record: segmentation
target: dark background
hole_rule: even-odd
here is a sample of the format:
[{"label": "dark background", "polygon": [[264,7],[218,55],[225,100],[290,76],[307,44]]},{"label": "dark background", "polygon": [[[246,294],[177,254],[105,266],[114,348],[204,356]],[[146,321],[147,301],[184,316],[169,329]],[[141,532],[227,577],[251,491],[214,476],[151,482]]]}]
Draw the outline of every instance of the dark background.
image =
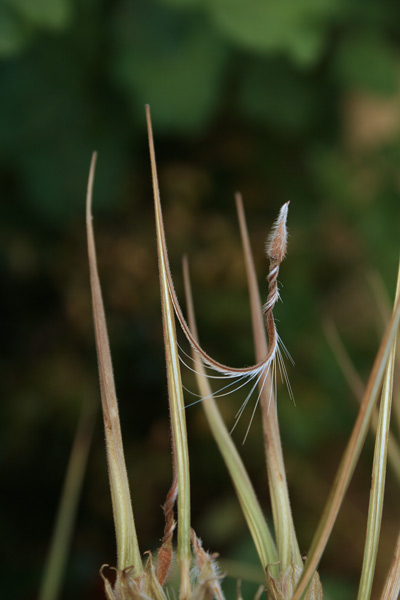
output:
[{"label": "dark background", "polygon": [[[233,198],[236,189],[243,193],[263,300],[267,295],[264,239],[283,202],[290,200],[288,256],[281,268],[282,300],[276,311],[279,331],[297,366],[288,366],[296,407],[280,385],[279,410],[295,521],[302,551],[306,552],[356,414],[356,404],[323,335],[322,321],[333,317],[361,376],[366,380],[383,328],[366,275],[377,272],[393,298],[399,248],[400,126],[400,7],[396,1],[233,0],[4,0],[0,7],[0,131],[2,331],[1,476],[1,588],[7,598],[36,598],[68,457],[82,402],[91,398],[99,402],[84,225],[84,202],[91,151],[99,150],[94,199],[95,229],[136,522],[142,551],[156,549],[164,527],[161,509],[171,478],[167,404],[150,173],[143,104],[151,105],[170,257],[178,291],[182,297],[180,262],[183,252],[190,256],[199,328],[203,344],[216,358],[233,365],[250,364],[253,358],[246,284]],[[246,562],[257,561],[231,485],[199,406],[187,410],[191,458],[193,525],[208,549]],[[62,598],[102,598],[98,569],[104,562],[115,563],[115,545],[101,420],[98,416]],[[364,542],[372,450],[369,439],[321,567],[321,575],[333,597],[352,598],[357,588]],[[376,589],[381,589],[398,527],[398,485],[389,472]],[[267,516],[270,512],[258,417],[242,452]],[[244,394],[219,401],[230,427]],[[251,412],[249,408],[234,436],[240,446]],[[185,385],[195,391],[194,379],[184,372]]]}]

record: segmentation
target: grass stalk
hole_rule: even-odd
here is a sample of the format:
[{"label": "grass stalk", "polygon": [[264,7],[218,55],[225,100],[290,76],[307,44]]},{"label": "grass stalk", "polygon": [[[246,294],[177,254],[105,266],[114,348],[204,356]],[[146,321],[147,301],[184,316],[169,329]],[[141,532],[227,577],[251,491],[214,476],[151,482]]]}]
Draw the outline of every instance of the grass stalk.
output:
[{"label": "grass stalk", "polygon": [[[192,348],[192,353],[197,383],[202,397],[202,406],[205,412],[211,430],[231,477],[247,524],[255,545],[263,570],[270,564],[272,573],[276,573],[276,564],[278,557],[274,541],[264,517],[250,480],[241,458],[223,420],[212,394],[211,388],[205,372],[204,366],[197,352]],[[184,283],[189,325],[193,336],[198,339],[190,281],[188,262],[186,256],[183,263]]]},{"label": "grass stalk", "polygon": [[[294,565],[302,568],[303,564],[300,553],[295,531],[290,504],[278,421],[276,401],[273,394],[271,382],[260,381],[260,387],[261,393],[260,400],[269,485],[278,550],[281,571],[285,571],[289,567]],[[238,192],[235,197],[242,241],[249,291],[256,360],[260,361],[267,353],[268,347],[264,324],[258,285],[241,196]],[[270,371],[267,377],[271,378]]]},{"label": "grass stalk", "polygon": [[86,219],[90,275],[95,333],[105,434],[108,466],[117,548],[117,564],[119,572],[133,565],[135,575],[141,575],[143,568],[136,532],[124,455],[118,408],[104,308],[97,266],[96,253],[91,210],[95,167],[97,155],[95,152],[92,157],[88,184],[86,210]]},{"label": "grass stalk", "polygon": [[[381,525],[384,496],[390,421],[392,402],[394,369],[396,352],[397,336],[394,336],[392,347],[390,352],[383,384],[375,444],[370,497],[366,537],[362,570],[358,595],[358,600],[369,600],[371,593],[377,555]],[[396,301],[400,296],[400,269],[396,294]]]},{"label": "grass stalk", "polygon": [[[357,372],[348,354],[340,337],[336,327],[332,321],[324,322],[324,329],[326,337],[337,362],[355,397],[361,403],[365,391],[365,387],[361,378]],[[389,431],[388,448],[388,461],[399,485],[400,485],[400,446],[392,431]],[[378,423],[378,410],[375,408],[372,415],[371,426],[372,431],[376,434]]]},{"label": "grass stalk", "polygon": [[150,108],[146,105],[146,113],[148,132],[154,197],[160,281],[164,342],[166,358],[173,452],[178,486],[178,542],[177,555],[181,570],[180,600],[187,600],[190,595],[190,582],[189,573],[191,560],[190,535],[190,495],[189,462],[187,439],[185,410],[182,389],[180,366],[176,337],[174,310],[169,291],[167,271],[163,249],[162,238],[161,208],[150,112]]},{"label": "grass stalk", "polygon": [[396,346],[396,337],[389,356],[383,387],[376,438],[372,474],[372,479],[365,546],[363,563],[358,595],[358,600],[369,600],[371,593],[379,541],[384,497],[386,471],[388,438],[392,400],[394,365]]},{"label": "grass stalk", "polygon": [[400,593],[400,531],[397,538],[395,550],[392,562],[385,584],[380,600],[398,600]]},{"label": "grass stalk", "polygon": [[[389,296],[383,282],[381,277],[378,272],[374,271],[368,274],[368,281],[371,289],[375,297],[375,301],[379,311],[380,317],[380,321],[384,328],[390,317],[391,311]],[[397,427],[397,431],[400,435],[400,391],[398,386],[394,393],[392,403],[392,420],[394,419]],[[398,350],[396,357],[396,367],[400,369],[400,351]],[[390,457],[390,446],[389,448],[389,459]],[[398,345],[399,343],[399,337],[398,339]]]},{"label": "grass stalk", "polygon": [[326,505],[314,536],[302,576],[296,589],[293,600],[300,600],[310,582],[311,578],[317,567],[333,527],[345,494],[352,476],[368,431],[372,413],[375,407],[389,355],[400,322],[400,297],[395,303],[393,313],[385,332],[376,357],[354,427],[342,459]]},{"label": "grass stalk", "polygon": [[70,455],[52,537],[45,567],[38,600],[58,600],[65,572],[69,549],[85,472],[94,429],[96,411],[92,402],[86,401],[83,405]]}]

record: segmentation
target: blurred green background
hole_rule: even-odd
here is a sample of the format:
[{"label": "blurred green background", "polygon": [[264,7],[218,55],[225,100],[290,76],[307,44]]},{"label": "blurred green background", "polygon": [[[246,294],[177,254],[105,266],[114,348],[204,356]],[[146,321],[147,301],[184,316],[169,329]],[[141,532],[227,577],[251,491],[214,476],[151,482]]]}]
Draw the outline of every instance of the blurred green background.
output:
[{"label": "blurred green background", "polygon": [[[324,337],[321,324],[328,316],[334,319],[361,375],[366,379],[383,330],[366,274],[378,271],[392,298],[399,250],[400,201],[400,5],[394,0],[41,0],[4,0],[0,5],[0,173],[2,189],[1,252],[2,307],[1,504],[0,512],[2,588],[6,598],[35,599],[79,411],[85,399],[99,400],[84,228],[84,201],[91,151],[99,150],[94,199],[95,230],[136,520],[142,550],[155,550],[163,531],[162,505],[171,479],[170,446],[150,174],[143,104],[151,105],[170,256],[178,290],[182,294],[180,262],[183,252],[190,257],[200,336],[205,347],[220,360],[237,366],[252,363],[253,355],[245,276],[233,199],[236,189],[243,193],[263,299],[267,295],[264,239],[282,203],[291,199],[289,251],[281,272],[283,302],[276,310],[279,331],[297,366],[288,368],[296,403],[294,407],[284,386],[279,388],[279,410],[295,519],[302,551],[306,552],[356,413],[356,405]],[[187,411],[192,471],[193,525],[208,549],[245,562],[256,561],[233,491],[198,404]],[[101,418],[99,414],[62,598],[103,598],[98,568],[105,562],[115,565],[115,548]],[[332,598],[354,598],[361,565],[369,490],[372,443],[368,443],[320,570]],[[399,523],[396,481],[389,474],[376,589],[381,589]],[[260,428],[257,417],[242,452],[266,513],[270,515]],[[219,401],[229,427],[245,395]],[[240,446],[252,410],[247,410],[234,436]],[[185,385],[195,391],[194,379],[185,372]]]}]

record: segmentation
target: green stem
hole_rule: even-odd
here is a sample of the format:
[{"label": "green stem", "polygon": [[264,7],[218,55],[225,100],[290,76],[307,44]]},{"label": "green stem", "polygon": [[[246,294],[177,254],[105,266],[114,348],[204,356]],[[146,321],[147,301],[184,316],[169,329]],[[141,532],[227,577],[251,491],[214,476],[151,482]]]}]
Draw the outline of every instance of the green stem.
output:
[{"label": "green stem", "polygon": [[161,209],[154,146],[149,106],[146,111],[149,139],[155,210],[160,281],[164,342],[166,356],[168,383],[173,450],[178,486],[178,546],[177,551],[181,574],[180,600],[187,600],[190,595],[190,580],[189,575],[191,559],[190,534],[190,489],[189,466],[185,410],[182,388],[179,358],[176,337],[174,310],[169,292],[167,272],[163,250],[162,239]]}]

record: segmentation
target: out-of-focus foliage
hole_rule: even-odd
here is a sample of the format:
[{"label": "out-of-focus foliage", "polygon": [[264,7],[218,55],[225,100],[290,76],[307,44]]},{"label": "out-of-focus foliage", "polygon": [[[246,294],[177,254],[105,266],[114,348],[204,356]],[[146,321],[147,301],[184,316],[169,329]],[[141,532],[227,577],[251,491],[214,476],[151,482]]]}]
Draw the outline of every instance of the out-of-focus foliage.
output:
[{"label": "out-of-focus foliage", "polygon": [[264,55],[279,53],[286,55],[296,64],[300,66],[306,66],[314,63],[320,58],[326,44],[330,28],[334,22],[335,7],[338,3],[333,0],[323,0],[319,2],[312,0],[306,0],[296,3],[291,0],[270,0],[266,2],[255,0],[248,2],[241,0],[219,0],[215,2],[210,1],[206,3],[212,19],[223,34],[234,43],[245,50]]},{"label": "out-of-focus foliage", "polygon": [[[320,317],[333,316],[362,375],[369,371],[381,328],[364,275],[369,268],[378,269],[388,287],[395,280],[400,222],[400,4],[393,0],[92,0],[3,0],[0,5],[0,173],[2,200],[0,275],[2,279],[3,351],[0,365],[4,400],[1,409],[2,508],[0,526],[8,545],[2,557],[7,598],[27,598],[36,589],[69,449],[83,396],[98,395],[84,234],[84,198],[91,151],[99,150],[94,199],[95,227],[127,457],[131,469],[133,502],[143,548],[155,548],[162,531],[161,505],[170,481],[169,443],[148,154],[144,124],[144,103],[151,104],[170,254],[178,289],[181,253],[190,252],[200,335],[204,345],[226,363],[249,364],[252,350],[244,272],[232,200],[236,188],[243,193],[264,299],[266,295],[263,240],[281,204],[291,199],[289,254],[281,270],[283,306],[277,308],[279,332],[297,363],[289,369],[297,407],[292,404],[283,387],[279,391],[283,439],[301,548],[306,551],[356,409],[319,328]],[[97,597],[97,567],[114,559],[112,524],[101,427],[96,437],[64,597]],[[207,534],[205,546],[230,556],[247,541],[240,515],[235,513],[236,528],[225,526],[225,545],[207,524],[207,514],[232,504],[231,489],[197,406],[188,410],[193,487],[193,518]],[[326,558],[327,575],[341,573],[341,587],[359,571],[364,530],[362,490],[370,488],[367,467],[362,466]],[[266,497],[266,481],[257,421],[243,451],[263,504]],[[390,557],[395,509],[389,481],[387,523],[383,525],[382,556]],[[228,424],[232,424],[241,398],[221,401]],[[245,416],[237,434],[239,443],[248,423]],[[378,582],[388,565],[378,563]],[[185,373],[189,389],[196,387]]]},{"label": "out-of-focus foliage", "polygon": [[340,126],[338,110],[346,108],[345,94],[352,91],[392,98],[399,90],[398,45],[396,41],[396,3],[368,3],[304,0],[275,0],[246,2],[242,0],[184,1],[180,0],[118,1],[109,6],[104,2],[89,0],[80,3],[67,0],[29,2],[25,0],[11,0],[1,5],[0,48],[3,59],[1,78],[2,85],[0,151],[11,173],[18,178],[33,209],[54,220],[77,211],[76,183],[83,180],[82,160],[95,145],[105,159],[101,172],[110,191],[111,186],[109,170],[121,168],[138,131],[143,125],[143,103],[152,104],[155,131],[185,135],[206,133],[209,125],[226,113],[272,129],[269,134],[302,137],[302,156],[313,155],[314,143],[334,139],[332,125]]},{"label": "out-of-focus foliage", "polygon": [[203,15],[174,14],[171,10],[150,3],[139,3],[139,7],[134,3],[126,2],[117,16],[114,31],[114,40],[116,53],[113,69],[117,82],[126,95],[126,99],[134,115],[142,114],[144,104],[151,98],[152,111],[157,115],[155,125],[176,132],[199,129],[208,121],[215,110],[222,90],[223,82],[222,74],[227,62],[228,49],[223,39]]}]

